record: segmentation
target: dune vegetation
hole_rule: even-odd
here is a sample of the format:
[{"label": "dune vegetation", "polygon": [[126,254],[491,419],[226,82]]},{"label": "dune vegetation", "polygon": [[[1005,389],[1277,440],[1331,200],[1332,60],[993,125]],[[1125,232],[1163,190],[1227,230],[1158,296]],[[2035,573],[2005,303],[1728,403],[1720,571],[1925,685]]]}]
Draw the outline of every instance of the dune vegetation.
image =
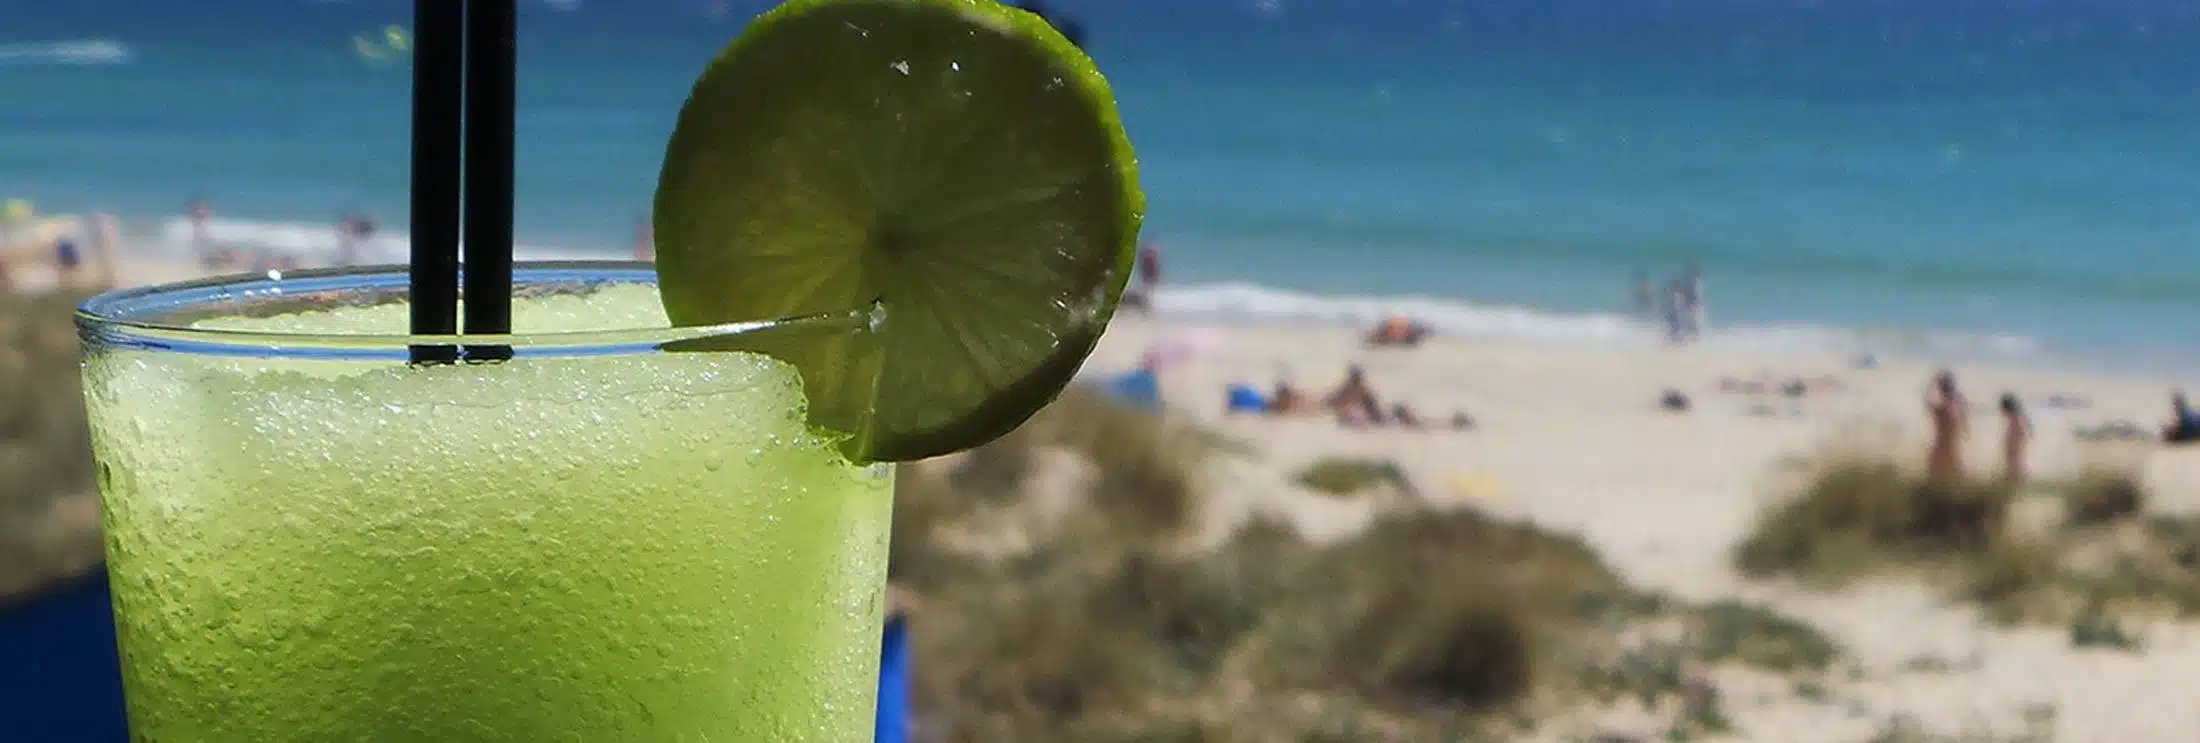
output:
[{"label": "dune vegetation", "polygon": [[78,341],[72,317],[79,296],[0,296],[0,602],[17,593],[34,590],[50,582],[76,575],[98,563],[100,556],[92,462],[79,382]]},{"label": "dune vegetation", "polygon": [[1892,457],[1826,453],[1798,493],[1762,513],[1753,532],[1734,550],[1735,565],[1744,573],[1759,578],[1781,577],[1834,585],[1869,576],[1908,575],[1944,587],[1952,597],[1977,603],[1990,617],[2003,622],[2067,623],[2075,645],[2122,645],[2120,622],[2134,614],[2165,614],[2186,618],[2200,616],[2200,521],[2149,512],[2146,486],[2133,470],[2097,463],[2066,480],[2015,487],[1991,480],[1937,481],[1896,465]]},{"label": "dune vegetation", "polygon": [[[1737,664],[1805,679],[1829,669],[1841,651],[1809,626],[1738,601],[1696,606],[1633,589],[1581,540],[1464,509],[1408,504],[1391,509],[1356,536],[1317,545],[1280,518],[1256,514],[1211,546],[1187,542],[1189,520],[1201,513],[1203,458],[1229,454],[1181,445],[1200,436],[1144,413],[1115,409],[1093,394],[1073,391],[1018,434],[951,461],[904,468],[897,501],[894,580],[915,595],[916,693],[921,734],[937,741],[1236,741],[1509,740],[1568,709],[1627,703],[1656,711],[1676,740],[1723,730],[1729,725],[1700,673],[1714,664]],[[1068,507],[1049,503],[1042,471],[1065,456],[1097,474]],[[974,548],[961,535],[1006,523],[1045,531],[1008,550]],[[1054,512],[1049,519],[1003,517],[1018,510]]]}]

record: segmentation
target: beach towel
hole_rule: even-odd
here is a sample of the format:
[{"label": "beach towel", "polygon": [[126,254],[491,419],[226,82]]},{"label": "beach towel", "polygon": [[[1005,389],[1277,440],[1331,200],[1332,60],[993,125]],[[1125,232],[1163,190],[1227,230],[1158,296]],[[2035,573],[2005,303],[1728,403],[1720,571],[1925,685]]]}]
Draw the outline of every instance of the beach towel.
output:
[{"label": "beach towel", "polygon": [[1105,389],[1109,396],[1128,407],[1145,410],[1159,410],[1162,404],[1157,375],[1142,369],[1123,373],[1110,378],[1107,382]]},{"label": "beach towel", "polygon": [[906,616],[889,617],[885,627],[877,705],[876,743],[905,743],[908,739],[911,724],[909,702],[909,680],[911,655],[908,645]]},{"label": "beach towel", "polygon": [[1249,385],[1242,383],[1234,383],[1226,386],[1226,412],[1235,413],[1263,413],[1267,411],[1269,403],[1265,396]]}]

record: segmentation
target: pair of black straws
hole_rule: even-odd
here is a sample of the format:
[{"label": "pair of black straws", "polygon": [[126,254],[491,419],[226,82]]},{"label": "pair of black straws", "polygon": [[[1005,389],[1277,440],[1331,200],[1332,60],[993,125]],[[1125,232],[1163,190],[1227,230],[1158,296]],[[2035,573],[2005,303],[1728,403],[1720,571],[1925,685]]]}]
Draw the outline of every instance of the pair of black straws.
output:
[{"label": "pair of black straws", "polygon": [[[517,0],[414,0],[410,212],[410,333],[432,336],[509,334],[513,272]],[[448,363],[460,359],[485,361],[510,358],[510,347],[501,345],[416,345],[410,350],[414,363]],[[464,296],[463,328],[459,327],[459,300]]]}]

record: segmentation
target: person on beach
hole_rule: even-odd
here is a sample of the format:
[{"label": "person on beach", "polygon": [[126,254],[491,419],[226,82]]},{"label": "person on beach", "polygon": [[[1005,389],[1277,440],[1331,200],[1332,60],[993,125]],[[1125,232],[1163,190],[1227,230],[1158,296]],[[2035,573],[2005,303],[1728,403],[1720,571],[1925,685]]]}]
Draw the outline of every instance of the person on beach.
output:
[{"label": "person on beach", "polygon": [[65,289],[75,288],[79,282],[79,273],[84,259],[75,235],[64,234],[54,241],[54,267],[57,285]]},{"label": "person on beach", "polygon": [[1707,313],[1704,304],[1704,292],[1703,279],[1700,268],[1696,263],[1690,261],[1685,268],[1681,277],[1675,281],[1673,289],[1675,308],[1677,312],[1681,333],[1684,339],[1692,341],[1701,340],[1706,325]]},{"label": "person on beach", "polygon": [[1386,318],[1362,340],[1369,347],[1393,347],[1410,348],[1418,346],[1430,332],[1426,325],[1401,315],[1393,315]]},{"label": "person on beach", "polygon": [[1130,308],[1142,314],[1149,314],[1152,310],[1153,295],[1158,289],[1162,276],[1160,249],[1156,243],[1149,242],[1141,245],[1136,258],[1137,275],[1136,280],[1124,293],[1119,303],[1121,307]]},{"label": "person on beach", "polygon": [[1952,371],[1944,369],[1936,374],[1926,396],[1925,403],[1933,431],[1933,436],[1928,455],[1928,475],[1937,480],[1954,480],[1963,477],[1961,454],[1962,441],[1968,436],[1968,408]]},{"label": "person on beach", "polygon": [[354,216],[345,216],[340,218],[336,227],[337,247],[334,263],[338,266],[350,266],[359,263],[358,232],[359,217]]},{"label": "person on beach", "polygon": [[211,268],[219,268],[230,262],[227,256],[215,255],[210,234],[210,222],[214,213],[209,201],[199,195],[195,195],[186,203],[186,213],[191,225],[192,250],[198,255],[202,267]]},{"label": "person on beach", "polygon": [[1273,387],[1267,409],[1267,414],[1279,416],[1311,412],[1316,408],[1309,399],[1287,380],[1279,379]]},{"label": "person on beach", "polygon": [[1649,321],[1657,316],[1659,302],[1655,288],[1648,272],[1638,270],[1633,273],[1633,313],[1635,317]]},{"label": "person on beach", "polygon": [[339,245],[336,259],[337,265],[346,266],[358,265],[366,262],[366,246],[376,232],[376,226],[372,218],[362,214],[354,214],[341,219],[338,226]]},{"label": "person on beach", "polygon": [[119,223],[112,214],[102,212],[92,215],[92,230],[91,253],[94,260],[98,262],[97,286],[102,289],[111,289],[117,285],[118,278],[115,256],[121,248]]},{"label": "person on beach", "polygon": [[1340,422],[1348,426],[1365,426],[1378,425],[1383,422],[1383,408],[1367,381],[1363,368],[1357,365],[1347,367],[1347,377],[1340,386],[1323,399],[1324,405],[1336,414]]},{"label": "person on beach", "polygon": [[2004,480],[2011,485],[2022,485],[2027,477],[2026,453],[2032,434],[2031,424],[2019,398],[2014,393],[2004,393],[2000,398],[1999,407],[2005,423],[2004,444]]},{"label": "person on beach", "polygon": [[2162,440],[2168,443],[2185,443],[2200,441],[2200,411],[2196,411],[2189,403],[2184,392],[2180,390],[2172,393],[2172,415],[2170,421],[2162,427]]},{"label": "person on beach", "polygon": [[1679,280],[1667,282],[1666,290],[1661,295],[1659,309],[1665,322],[1669,342],[1676,345],[1685,343],[1688,338],[1686,322],[1686,308]]}]

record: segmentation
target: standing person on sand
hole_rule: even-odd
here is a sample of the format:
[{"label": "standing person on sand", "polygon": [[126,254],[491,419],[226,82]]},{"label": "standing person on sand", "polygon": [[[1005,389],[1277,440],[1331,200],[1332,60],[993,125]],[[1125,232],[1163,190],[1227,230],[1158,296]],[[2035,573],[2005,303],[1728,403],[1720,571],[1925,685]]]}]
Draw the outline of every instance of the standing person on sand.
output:
[{"label": "standing person on sand", "polygon": [[1658,308],[1664,319],[1669,342],[1675,345],[1683,344],[1688,340],[1687,315],[1688,311],[1680,280],[1666,281],[1666,290],[1661,294]]},{"label": "standing person on sand", "polygon": [[1703,276],[1699,265],[1691,260],[1686,266],[1681,277],[1675,283],[1676,302],[1679,306],[1684,334],[1689,340],[1701,340],[1707,324],[1707,311],[1705,305]]},{"label": "standing person on sand", "polygon": [[1934,433],[1928,455],[1928,475],[1937,480],[1959,480],[1963,475],[1961,449],[1963,440],[1968,436],[1968,413],[1967,404],[1958,387],[1952,371],[1944,369],[1936,374],[1924,400]]},{"label": "standing person on sand", "polygon": [[1162,279],[1161,254],[1157,244],[1148,241],[1140,246],[1136,259],[1136,282],[1126,290],[1120,305],[1134,309],[1143,314],[1150,314],[1153,308],[1154,296]]},{"label": "standing person on sand", "polygon": [[209,202],[201,195],[195,195],[187,202],[186,213],[191,225],[192,235],[192,248],[196,253],[202,266],[210,268],[217,267],[226,262],[213,254],[210,233],[210,221],[213,216],[213,210]]},{"label": "standing person on sand", "polygon": [[103,290],[112,289],[117,285],[118,277],[115,260],[116,252],[121,249],[119,224],[115,216],[109,213],[102,212],[92,215],[92,230],[91,255],[97,266],[98,287]]},{"label": "standing person on sand", "polygon": [[1654,319],[1658,311],[1658,300],[1655,289],[1648,272],[1637,270],[1633,275],[1633,312],[1638,319]]},{"label": "standing person on sand", "polygon": [[2004,480],[2011,485],[2022,485],[2027,477],[2026,451],[2032,434],[2031,425],[2019,399],[2014,393],[2004,393],[2000,400],[2000,410],[2005,420],[2004,453]]},{"label": "standing person on sand", "polygon": [[359,262],[358,231],[358,217],[348,215],[340,218],[336,226],[337,248],[334,258],[334,264],[338,266],[351,266]]},{"label": "standing person on sand", "polygon": [[76,289],[80,282],[79,273],[82,267],[83,255],[78,236],[73,233],[58,235],[53,244],[53,264],[57,287],[64,289]]}]

